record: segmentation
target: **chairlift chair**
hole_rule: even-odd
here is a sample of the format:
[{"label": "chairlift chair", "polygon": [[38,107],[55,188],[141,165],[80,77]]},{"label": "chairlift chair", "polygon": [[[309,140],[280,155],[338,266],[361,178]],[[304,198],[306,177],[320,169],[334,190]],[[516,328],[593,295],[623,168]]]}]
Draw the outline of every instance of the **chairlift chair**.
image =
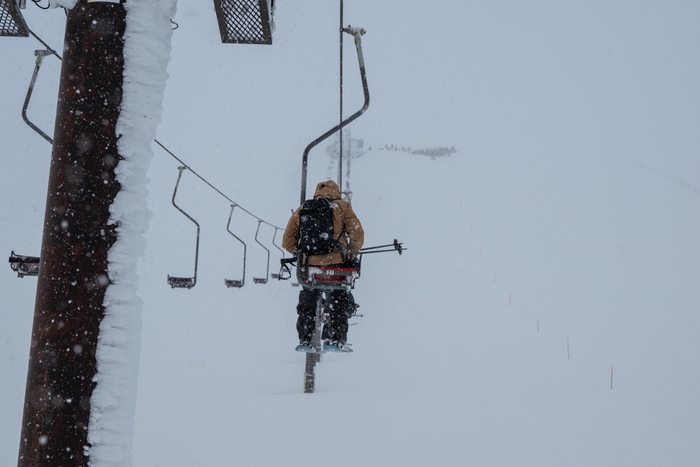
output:
[{"label": "chairlift chair", "polygon": [[19,12],[19,8],[24,8],[25,2],[22,1],[18,2],[15,0],[0,0],[0,36],[25,37],[29,37],[29,30],[25,21],[21,13]]},{"label": "chairlift chair", "polygon": [[304,288],[315,290],[339,290],[350,291],[354,286],[355,281],[359,276],[358,269],[351,267],[329,266],[318,266],[308,265],[297,268],[297,278]]},{"label": "chairlift chair", "polygon": [[9,261],[11,269],[17,273],[18,277],[22,278],[25,276],[37,276],[39,271],[40,257],[17,255],[12,251],[8,261]]},{"label": "chairlift chair", "polygon": [[272,12],[268,0],[214,0],[214,8],[217,18],[222,43],[251,44],[272,44]]},{"label": "chairlift chair", "polygon": [[296,257],[280,259],[280,279],[285,280],[291,277],[290,265],[297,265],[296,276],[299,283],[306,289],[326,291],[340,290],[349,291],[354,288],[355,281],[360,277],[361,259],[361,254],[353,266],[329,265],[312,265],[306,264],[301,254]]},{"label": "chairlift chair", "polygon": [[244,286],[245,280],[246,259],[247,249],[245,242],[244,242],[230,230],[230,225],[232,217],[233,212],[236,204],[231,204],[231,211],[227,225],[227,231],[237,240],[243,245],[243,266],[242,279],[238,280],[225,279],[225,284],[228,288],[233,287],[240,288]]},{"label": "chairlift chair", "polygon": [[258,220],[258,224],[255,236],[255,240],[262,248],[266,250],[267,254],[266,268],[266,274],[264,278],[258,278],[254,277],[254,283],[259,284],[267,284],[269,276],[269,271],[270,253],[269,249],[262,244],[258,239],[258,236],[262,220]]},{"label": "chairlift chair", "polygon": [[[285,253],[283,249],[275,243],[276,236],[277,232],[282,229],[275,227],[275,231],[273,235],[272,244],[281,252],[283,260],[285,257]],[[280,275],[277,273],[271,273],[271,277],[274,279],[278,279],[279,281]]]},{"label": "chairlift chair", "polygon": [[189,215],[175,203],[176,194],[181,179],[182,173],[185,170],[189,168],[185,166],[178,167],[179,172],[172,199],[173,206],[177,209],[196,225],[197,229],[196,242],[194,272],[194,277],[177,277],[168,275],[167,280],[168,284],[173,288],[185,288],[190,289],[196,285],[197,274],[198,256],[200,232],[200,226],[196,220]]},{"label": "chairlift chair", "polygon": [[48,48],[45,50],[35,50],[35,56],[37,57],[33,74],[25,99],[22,110],[22,117],[25,123],[46,140],[49,144],[53,144],[53,139],[49,136],[30,120],[27,115],[28,108],[30,101],[38,75],[40,69],[44,58],[45,57],[56,53]]}]

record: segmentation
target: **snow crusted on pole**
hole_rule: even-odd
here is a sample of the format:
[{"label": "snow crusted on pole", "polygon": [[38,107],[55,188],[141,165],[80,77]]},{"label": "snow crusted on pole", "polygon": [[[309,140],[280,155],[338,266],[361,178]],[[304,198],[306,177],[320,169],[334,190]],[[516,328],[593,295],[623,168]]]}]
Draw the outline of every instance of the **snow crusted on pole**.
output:
[{"label": "snow crusted on pole", "polygon": [[137,261],[144,253],[146,244],[143,234],[147,229],[151,214],[146,207],[147,193],[147,169],[153,156],[152,145],[160,119],[170,53],[172,32],[170,20],[175,14],[175,0],[129,0],[124,5],[127,11],[124,53],[124,79],[121,111],[116,130],[119,153],[122,158],[116,169],[117,179],[121,185],[121,189],[110,209],[111,221],[117,225],[117,240],[108,253],[108,269],[111,282],[106,291],[104,304],[105,316],[101,323],[98,341],[96,385],[92,395],[88,436],[91,467],[127,467],[132,465],[131,452],[133,438],[140,346],[141,320],[143,302],[137,295],[138,282]]}]

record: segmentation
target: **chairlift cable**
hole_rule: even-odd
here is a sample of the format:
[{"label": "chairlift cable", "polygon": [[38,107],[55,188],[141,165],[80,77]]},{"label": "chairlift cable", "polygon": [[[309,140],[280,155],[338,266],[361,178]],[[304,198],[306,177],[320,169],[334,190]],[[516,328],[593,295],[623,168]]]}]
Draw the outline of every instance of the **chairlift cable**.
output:
[{"label": "chairlift cable", "polygon": [[[276,229],[280,229],[279,227],[264,220],[242,207],[196,172],[187,164],[161,143],[157,140],[154,141],[169,154],[184,166],[192,173],[226,199],[237,206],[241,210],[257,220]],[[33,85],[36,79],[36,75],[43,56],[48,55],[47,53],[43,53],[40,57],[37,53],[37,66],[25,102],[23,113],[23,117],[26,123],[43,137],[51,144],[53,144],[52,139],[42,131],[29,122],[26,118],[26,111],[32,92]],[[27,28],[28,32],[42,44],[46,47],[47,52],[54,55],[62,62],[62,57],[43,40],[30,29]]]},{"label": "chairlift cable", "polygon": [[62,61],[62,57],[45,42],[29,28],[27,26],[27,31],[35,38],[44,45],[48,51],[54,55],[60,60]]},{"label": "chairlift cable", "polygon": [[187,167],[188,170],[213,189],[223,197],[231,203],[235,204],[238,208],[252,217],[261,222],[274,228],[280,228],[262,219],[244,208],[230,198],[204,178],[196,172],[183,161],[161,143],[157,140],[154,140],[157,144],[175,159],[182,164]]}]

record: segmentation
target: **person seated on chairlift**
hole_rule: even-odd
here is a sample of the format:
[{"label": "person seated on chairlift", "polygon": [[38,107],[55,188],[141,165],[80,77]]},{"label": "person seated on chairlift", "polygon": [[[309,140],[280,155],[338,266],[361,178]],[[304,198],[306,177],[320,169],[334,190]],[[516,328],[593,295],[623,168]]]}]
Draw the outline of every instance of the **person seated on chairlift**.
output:
[{"label": "person seated on chairlift", "polygon": [[[362,248],[364,241],[364,231],[360,221],[349,203],[341,198],[340,190],[336,182],[330,180],[317,184],[313,200],[327,199],[332,209],[332,250],[327,249],[327,234],[314,232],[314,228],[320,224],[309,218],[315,211],[309,206],[315,202],[308,200],[293,213],[287,225],[283,236],[282,247],[299,258],[296,267],[313,266],[327,266],[356,267],[356,253]],[[334,346],[343,351],[347,343],[348,320],[356,308],[352,294],[345,290],[333,290],[330,294],[331,304],[329,324],[325,326],[322,338],[325,346]],[[315,324],[315,311],[318,296],[322,291],[305,288],[302,283],[297,310],[298,315],[297,328],[300,345],[308,347],[311,342]],[[316,247],[315,237],[323,237]]]}]

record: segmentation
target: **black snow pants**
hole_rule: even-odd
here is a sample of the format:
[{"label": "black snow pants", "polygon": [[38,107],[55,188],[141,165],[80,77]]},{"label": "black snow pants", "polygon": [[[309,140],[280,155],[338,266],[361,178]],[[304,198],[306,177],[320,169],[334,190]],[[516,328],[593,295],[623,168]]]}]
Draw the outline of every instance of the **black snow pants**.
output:
[{"label": "black snow pants", "polygon": [[[322,338],[326,339],[335,340],[345,344],[347,340],[348,324],[349,316],[352,312],[350,305],[354,301],[350,293],[343,290],[335,290],[337,291],[327,292],[330,296],[330,306],[326,307],[330,315],[330,321],[324,326]],[[317,290],[303,289],[299,295],[299,302],[297,308],[298,317],[297,324],[297,329],[300,341],[311,341],[314,329],[317,300],[321,291]]]}]

